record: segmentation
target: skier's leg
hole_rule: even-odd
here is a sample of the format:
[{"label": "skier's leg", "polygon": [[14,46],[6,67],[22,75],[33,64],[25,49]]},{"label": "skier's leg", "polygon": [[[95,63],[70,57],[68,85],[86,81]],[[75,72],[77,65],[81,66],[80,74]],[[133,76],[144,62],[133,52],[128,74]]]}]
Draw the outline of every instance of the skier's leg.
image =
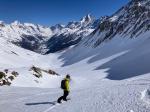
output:
[{"label": "skier's leg", "polygon": [[69,92],[68,91],[64,91],[64,93],[63,100],[66,101],[67,101],[67,97],[69,94]]},{"label": "skier's leg", "polygon": [[60,99],[59,97],[57,101],[59,103],[61,103],[62,98],[64,100],[66,97],[66,92],[64,90],[63,93],[64,91],[63,95],[62,97],[61,95]]},{"label": "skier's leg", "polygon": [[60,103],[61,103],[61,101],[63,98],[63,96],[62,96],[58,98],[57,102]]}]

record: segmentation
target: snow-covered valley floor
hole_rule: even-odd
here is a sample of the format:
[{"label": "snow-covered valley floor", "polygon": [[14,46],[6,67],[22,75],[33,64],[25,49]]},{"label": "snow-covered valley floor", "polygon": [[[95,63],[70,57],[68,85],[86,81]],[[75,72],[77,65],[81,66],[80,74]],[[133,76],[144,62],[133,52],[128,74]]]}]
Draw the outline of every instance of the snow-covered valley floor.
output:
[{"label": "snow-covered valley floor", "polygon": [[[68,52],[68,56],[65,57],[60,53],[45,55],[44,56],[24,49],[18,47],[14,45],[5,46],[4,44],[0,44],[0,50],[1,54],[0,61],[0,70],[4,70],[6,68],[17,71],[20,75],[13,81],[11,87],[5,86],[0,87],[0,112],[150,112],[150,84],[149,59],[150,53],[148,49],[150,39],[141,41],[139,38],[132,41],[127,40],[121,41],[128,44],[119,43],[117,39],[112,41],[112,43],[107,44],[98,49],[93,50],[93,52],[88,52],[91,50],[79,49],[73,49],[72,52]],[[60,88],[60,81],[68,72],[71,76],[71,91],[69,97],[72,99],[60,105],[54,105],[54,103],[61,94],[62,96],[62,91]],[[58,72],[62,76],[50,76],[44,73],[42,78],[35,78],[29,69],[33,65],[46,69],[49,68]],[[101,53],[97,52],[101,49]],[[80,54],[78,56],[75,54]],[[63,66],[65,64],[68,66]]]},{"label": "snow-covered valley floor", "polygon": [[75,89],[72,89],[70,95],[71,100],[60,105],[54,105],[54,101],[56,101],[58,97],[62,94],[61,90],[57,88],[53,89],[29,88],[9,87],[2,87],[0,90],[0,104],[1,112],[149,112],[150,108],[148,102],[146,102],[150,96],[149,97],[145,99],[146,93],[142,93],[149,87],[150,81],[149,79],[150,77],[148,74],[143,77],[138,77],[133,79],[121,81],[112,81],[105,79],[100,80],[96,80],[90,85],[81,88],[79,87]]}]

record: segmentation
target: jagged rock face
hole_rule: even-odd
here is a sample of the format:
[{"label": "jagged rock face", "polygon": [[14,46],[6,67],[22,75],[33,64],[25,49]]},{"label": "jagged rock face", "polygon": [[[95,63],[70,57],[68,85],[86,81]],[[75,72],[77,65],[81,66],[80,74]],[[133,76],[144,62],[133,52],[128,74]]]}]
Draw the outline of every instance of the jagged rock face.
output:
[{"label": "jagged rock face", "polygon": [[[121,37],[127,37],[134,38],[145,32],[150,30],[150,0],[132,0],[132,1],[127,4],[127,5],[123,7],[114,14],[112,16],[103,18],[103,19],[100,24],[98,28],[92,33],[89,39],[85,39],[84,42],[87,45],[95,47],[99,46],[103,41],[108,40],[118,35]],[[94,39],[94,43],[93,41]],[[91,43],[92,41],[92,45]]]}]

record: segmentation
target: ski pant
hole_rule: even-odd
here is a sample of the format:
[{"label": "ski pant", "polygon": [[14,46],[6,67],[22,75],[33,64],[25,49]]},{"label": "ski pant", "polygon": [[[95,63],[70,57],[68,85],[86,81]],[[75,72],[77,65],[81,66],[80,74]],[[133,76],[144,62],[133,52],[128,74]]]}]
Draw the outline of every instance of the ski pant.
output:
[{"label": "ski pant", "polygon": [[67,101],[67,96],[69,95],[69,91],[64,91],[63,97],[62,95],[59,99],[58,97],[58,102],[61,102],[61,100]]}]

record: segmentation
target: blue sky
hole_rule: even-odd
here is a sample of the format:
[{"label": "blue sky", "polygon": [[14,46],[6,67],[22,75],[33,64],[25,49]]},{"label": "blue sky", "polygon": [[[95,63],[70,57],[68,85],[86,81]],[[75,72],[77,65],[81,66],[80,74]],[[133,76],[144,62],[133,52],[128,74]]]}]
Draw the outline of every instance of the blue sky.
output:
[{"label": "blue sky", "polygon": [[21,22],[29,22],[44,25],[48,26],[57,24],[58,23],[65,24],[70,21],[75,21],[79,20],[84,16],[89,13],[98,18],[105,15],[110,15],[112,14],[124,5],[130,1],[128,0],[0,0],[0,20],[2,20],[8,23],[13,22],[11,21],[17,20]]}]

